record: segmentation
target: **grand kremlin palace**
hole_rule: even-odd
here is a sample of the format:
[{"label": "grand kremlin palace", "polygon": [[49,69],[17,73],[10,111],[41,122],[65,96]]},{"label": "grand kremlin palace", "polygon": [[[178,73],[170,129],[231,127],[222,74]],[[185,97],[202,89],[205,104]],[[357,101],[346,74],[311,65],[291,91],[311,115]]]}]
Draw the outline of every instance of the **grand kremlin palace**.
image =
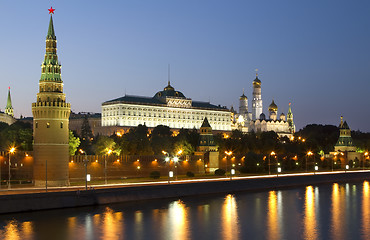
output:
[{"label": "grand kremlin palace", "polygon": [[101,128],[110,129],[110,133],[125,131],[126,128],[135,127],[140,124],[145,125],[150,128],[154,128],[158,125],[163,125],[168,126],[173,129],[179,129],[183,128],[187,129],[200,128],[206,116],[213,130],[224,131],[232,131],[232,113],[226,107],[218,105],[218,106],[206,102],[194,101],[190,98],[186,98],[183,93],[174,89],[169,82],[163,91],[159,91],[152,97],[130,96],[128,95],[102,103],[102,117]]}]

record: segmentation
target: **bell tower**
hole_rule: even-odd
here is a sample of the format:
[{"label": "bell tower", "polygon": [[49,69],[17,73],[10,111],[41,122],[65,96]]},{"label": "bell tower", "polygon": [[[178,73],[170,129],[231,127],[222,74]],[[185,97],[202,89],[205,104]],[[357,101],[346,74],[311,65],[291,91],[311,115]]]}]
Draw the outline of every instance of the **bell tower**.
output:
[{"label": "bell tower", "polygon": [[48,31],[46,38],[46,51],[44,60],[41,66],[41,77],[39,81],[39,92],[35,103],[32,103],[33,124],[34,146],[34,174],[35,186],[45,186],[46,182],[48,186],[65,186],[69,184],[69,171],[68,167],[69,157],[69,125],[70,103],[66,103],[66,97],[63,91],[63,82],[61,78],[61,65],[58,60],[57,51],[57,42],[54,30],[52,14],[54,13],[54,9],[49,9],[50,19]]},{"label": "bell tower", "polygon": [[263,107],[262,106],[261,87],[261,82],[259,78],[258,79],[258,74],[256,71],[256,77],[254,81],[253,82],[253,90],[252,109],[252,119],[254,120],[259,119],[262,112]]}]

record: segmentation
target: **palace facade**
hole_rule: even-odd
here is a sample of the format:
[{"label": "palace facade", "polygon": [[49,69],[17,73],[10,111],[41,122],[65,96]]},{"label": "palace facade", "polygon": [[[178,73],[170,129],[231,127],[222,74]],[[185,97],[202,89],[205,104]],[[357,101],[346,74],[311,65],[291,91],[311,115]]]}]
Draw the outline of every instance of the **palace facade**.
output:
[{"label": "palace facade", "polygon": [[193,101],[192,99],[188,98],[181,92],[174,89],[169,82],[163,91],[159,91],[152,97],[133,96],[127,95],[119,98],[104,102],[102,105],[102,128],[107,127],[135,127],[140,124],[145,125],[151,129],[159,125],[164,125],[174,129],[187,129],[200,128],[206,117],[214,130],[225,131],[231,131],[231,114],[230,110],[223,106],[218,105],[214,105],[208,102]]}]

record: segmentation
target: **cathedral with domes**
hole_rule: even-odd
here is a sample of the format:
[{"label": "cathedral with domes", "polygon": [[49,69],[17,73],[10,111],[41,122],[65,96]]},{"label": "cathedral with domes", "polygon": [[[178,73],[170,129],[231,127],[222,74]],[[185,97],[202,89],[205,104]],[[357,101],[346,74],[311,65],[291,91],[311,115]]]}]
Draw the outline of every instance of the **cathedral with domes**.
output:
[{"label": "cathedral with domes", "polygon": [[243,132],[259,132],[272,131],[276,132],[280,136],[285,136],[290,137],[295,131],[295,127],[293,119],[293,114],[291,109],[291,105],[289,102],[289,108],[287,116],[282,112],[278,117],[278,107],[272,99],[272,101],[268,108],[268,117],[263,112],[263,105],[262,96],[261,81],[256,73],[256,77],[252,83],[253,87],[252,112],[250,112],[248,108],[248,99],[243,90],[243,94],[239,99],[239,112],[237,112],[232,109],[233,114],[233,118],[232,129],[237,129]]}]

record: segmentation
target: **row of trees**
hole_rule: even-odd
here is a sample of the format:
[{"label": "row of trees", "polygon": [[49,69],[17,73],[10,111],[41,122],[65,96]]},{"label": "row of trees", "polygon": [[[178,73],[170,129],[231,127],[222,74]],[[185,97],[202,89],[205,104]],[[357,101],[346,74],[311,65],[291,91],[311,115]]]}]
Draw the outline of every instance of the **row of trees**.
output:
[{"label": "row of trees", "polygon": [[83,124],[80,137],[81,141],[81,148],[85,150],[89,154],[95,154],[102,155],[107,154],[109,150],[117,155],[123,154],[124,155],[160,155],[164,151],[173,154],[181,149],[184,155],[192,155],[198,146],[199,138],[199,132],[195,129],[181,129],[177,135],[174,134],[169,127],[161,125],[157,126],[150,132],[148,128],[144,125],[139,125],[138,127],[132,128],[125,135],[119,135],[115,134],[111,136],[98,136],[94,137],[86,124]]},{"label": "row of trees", "polygon": [[[81,148],[89,154],[106,154],[109,149],[114,153],[118,155],[161,155],[163,150],[173,155],[181,149],[184,155],[193,155],[199,145],[199,132],[195,129],[182,129],[175,135],[169,127],[160,125],[150,131],[145,125],[140,125],[131,129],[123,135],[101,136],[93,136],[88,120],[85,118],[82,125],[80,137],[75,133],[70,132],[70,155],[77,153],[77,148]],[[337,127],[332,125],[319,125],[313,124],[307,126],[295,133],[294,138],[280,137],[274,132],[250,133],[243,133],[237,130],[232,131],[229,135],[219,133],[214,136],[216,145],[218,145],[220,153],[227,151],[232,151],[234,156],[240,160],[243,156],[247,159],[260,159],[274,151],[277,155],[287,159],[298,158],[304,158],[309,150],[316,155],[317,159],[324,154],[334,150],[334,146],[339,136],[339,131]],[[6,151],[12,146],[16,146],[18,150],[28,151],[32,151],[33,140],[32,135],[32,125],[29,123],[18,121],[11,125],[0,123],[0,150]],[[366,151],[370,149],[370,133],[363,133],[359,131],[352,131],[352,138],[359,151]]]}]

